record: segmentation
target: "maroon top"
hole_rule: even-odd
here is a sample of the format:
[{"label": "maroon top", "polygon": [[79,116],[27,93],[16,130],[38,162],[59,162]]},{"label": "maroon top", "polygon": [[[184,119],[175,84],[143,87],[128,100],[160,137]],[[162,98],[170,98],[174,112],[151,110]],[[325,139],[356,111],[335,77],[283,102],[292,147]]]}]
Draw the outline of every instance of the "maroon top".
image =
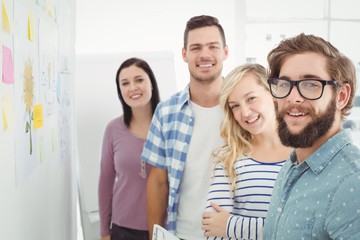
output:
[{"label": "maroon top", "polygon": [[142,162],[140,158],[145,140],[134,136],[128,129],[123,122],[123,117],[121,116],[109,122],[105,130],[102,146],[101,163],[101,169],[100,173],[98,194],[99,198],[99,207],[101,236],[109,235],[111,223],[124,227],[140,230],[147,230],[146,209],[146,179],[150,170],[150,165]]}]

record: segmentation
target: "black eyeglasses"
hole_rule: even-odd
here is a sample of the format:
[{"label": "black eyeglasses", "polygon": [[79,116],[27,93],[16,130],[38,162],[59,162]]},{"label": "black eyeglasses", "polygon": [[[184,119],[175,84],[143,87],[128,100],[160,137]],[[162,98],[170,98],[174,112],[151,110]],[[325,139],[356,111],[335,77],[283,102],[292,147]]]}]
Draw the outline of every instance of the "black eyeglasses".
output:
[{"label": "black eyeglasses", "polygon": [[300,95],[304,98],[310,100],[317,100],[322,96],[325,85],[330,85],[335,87],[339,86],[337,82],[333,80],[325,80],[311,79],[295,80],[291,80],[279,78],[271,78],[267,80],[269,85],[271,94],[275,98],[281,99],[287,97],[291,92],[295,85]]}]

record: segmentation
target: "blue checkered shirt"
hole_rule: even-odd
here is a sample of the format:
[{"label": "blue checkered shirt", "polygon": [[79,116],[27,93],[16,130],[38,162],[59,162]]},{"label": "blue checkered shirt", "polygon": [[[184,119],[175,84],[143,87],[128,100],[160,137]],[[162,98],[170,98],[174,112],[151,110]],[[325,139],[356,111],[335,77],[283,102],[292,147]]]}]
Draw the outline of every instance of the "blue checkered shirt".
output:
[{"label": "blue checkered shirt", "polygon": [[194,117],[190,107],[189,85],[185,89],[172,96],[169,100],[159,103],[155,111],[145,145],[141,156],[142,160],[154,166],[167,170],[169,185],[169,190],[166,228],[171,232],[175,233],[176,227],[177,211],[179,203],[179,186],[183,173],[186,159],[194,124]]}]

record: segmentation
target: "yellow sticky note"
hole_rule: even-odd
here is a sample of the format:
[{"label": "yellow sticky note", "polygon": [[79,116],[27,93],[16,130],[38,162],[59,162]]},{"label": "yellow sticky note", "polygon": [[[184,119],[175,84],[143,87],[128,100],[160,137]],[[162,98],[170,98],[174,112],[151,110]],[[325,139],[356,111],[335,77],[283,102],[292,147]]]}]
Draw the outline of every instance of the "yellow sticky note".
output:
[{"label": "yellow sticky note", "polygon": [[40,104],[34,106],[33,115],[33,119],[34,129],[38,129],[43,126],[43,106]]},{"label": "yellow sticky note", "polygon": [[12,129],[12,128],[14,124],[14,118],[12,108],[13,110],[12,101],[12,100],[9,94],[5,94],[7,95],[2,96],[2,112],[3,126],[3,130]]},{"label": "yellow sticky note", "polygon": [[2,113],[3,123],[3,129],[4,131],[8,129],[8,124],[6,115],[4,109],[2,109]]},{"label": "yellow sticky note", "polygon": [[10,33],[10,23],[7,12],[4,2],[3,0],[2,3],[2,24],[3,30],[9,33]]},{"label": "yellow sticky note", "polygon": [[29,13],[28,18],[28,38],[30,41],[34,41],[34,15],[33,13]]}]

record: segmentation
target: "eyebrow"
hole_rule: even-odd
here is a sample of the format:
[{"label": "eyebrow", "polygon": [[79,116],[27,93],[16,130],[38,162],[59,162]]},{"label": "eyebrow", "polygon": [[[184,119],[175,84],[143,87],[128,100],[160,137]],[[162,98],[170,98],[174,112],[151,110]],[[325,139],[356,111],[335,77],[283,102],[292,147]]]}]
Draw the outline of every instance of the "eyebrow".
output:
[{"label": "eyebrow", "polygon": [[[294,79],[294,80],[309,79],[323,79],[323,78],[316,75],[310,74],[306,74],[301,77],[303,78],[298,79]],[[284,76],[279,76],[279,78],[290,80],[291,80],[290,77]]]},{"label": "eyebrow", "polygon": [[228,101],[227,104],[234,104],[238,102],[232,101]]},{"label": "eyebrow", "polygon": [[304,75],[303,78],[305,79],[306,78],[310,78],[311,79],[313,78],[318,79],[322,79],[322,77],[316,75],[310,74],[306,74],[308,75]]},{"label": "eyebrow", "polygon": [[[137,75],[133,78],[136,79],[140,77],[140,78],[144,77],[141,75]],[[122,78],[124,79],[120,79],[120,81],[125,81],[129,79],[126,78]]]},{"label": "eyebrow", "polygon": [[[256,92],[257,91],[251,91],[242,96],[242,98],[246,98],[250,96]],[[227,104],[236,103],[238,102],[236,101],[227,101]]]},{"label": "eyebrow", "polygon": [[221,45],[221,43],[219,42],[211,42],[204,44],[198,43],[194,43],[189,45],[189,47],[198,46],[202,46],[217,45]]}]

